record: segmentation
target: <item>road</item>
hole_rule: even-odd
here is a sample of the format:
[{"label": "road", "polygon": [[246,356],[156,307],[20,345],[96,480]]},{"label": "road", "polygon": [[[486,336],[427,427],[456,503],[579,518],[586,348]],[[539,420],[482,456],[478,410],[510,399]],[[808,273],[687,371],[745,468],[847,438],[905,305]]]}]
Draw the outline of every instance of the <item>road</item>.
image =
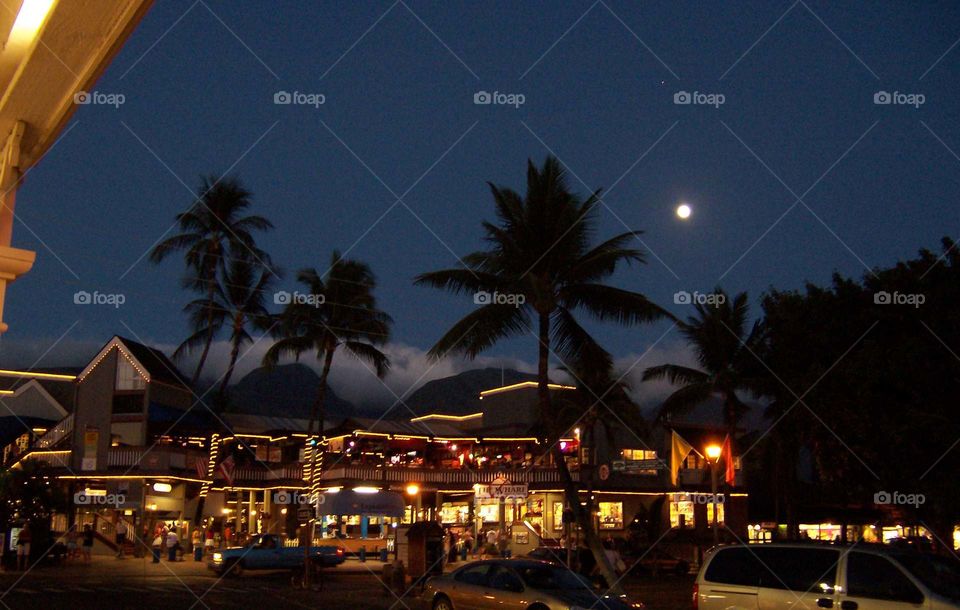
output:
[{"label": "road", "polygon": [[[296,591],[289,586],[288,574],[281,572],[258,573],[249,571],[240,577],[220,578],[200,565],[186,562],[154,564],[140,560],[117,561],[101,558],[90,565],[75,565],[64,568],[49,567],[32,569],[26,573],[0,572],[0,608],[41,610],[114,608],[135,610],[162,609],[245,608],[253,610],[276,607],[278,603],[287,608],[319,608],[361,610],[421,610],[422,603],[413,593],[401,599],[386,591],[372,569],[351,562],[339,569],[327,572],[322,591]],[[689,608],[692,577],[667,576],[656,580],[650,577],[630,578],[624,583],[629,594],[644,601],[650,610],[680,610]]]}]

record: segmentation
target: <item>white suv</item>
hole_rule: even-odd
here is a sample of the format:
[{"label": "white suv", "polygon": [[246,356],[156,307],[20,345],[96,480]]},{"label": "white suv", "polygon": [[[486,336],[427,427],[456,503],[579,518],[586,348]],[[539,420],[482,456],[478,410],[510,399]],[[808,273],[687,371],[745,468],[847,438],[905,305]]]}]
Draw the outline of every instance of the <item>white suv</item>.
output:
[{"label": "white suv", "polygon": [[763,610],[835,608],[842,610],[893,610],[922,609],[927,610],[960,609],[960,570],[955,560],[869,545],[837,546],[810,544],[773,544],[769,545],[734,545],[717,547],[708,552],[694,584],[693,595],[693,610]]}]

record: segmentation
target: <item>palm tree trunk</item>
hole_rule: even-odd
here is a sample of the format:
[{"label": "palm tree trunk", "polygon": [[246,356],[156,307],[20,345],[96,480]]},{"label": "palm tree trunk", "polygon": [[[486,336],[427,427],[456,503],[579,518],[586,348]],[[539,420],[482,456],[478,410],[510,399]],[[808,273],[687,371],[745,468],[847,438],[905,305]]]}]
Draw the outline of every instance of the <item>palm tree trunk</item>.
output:
[{"label": "palm tree trunk", "polygon": [[234,371],[235,365],[238,358],[240,345],[238,341],[234,340],[227,370],[221,382],[218,392],[221,405],[225,405],[227,387]]},{"label": "palm tree trunk", "polygon": [[585,511],[581,505],[578,485],[573,480],[557,441],[565,431],[553,429],[551,411],[548,369],[549,364],[550,318],[548,313],[540,313],[538,319],[538,336],[539,340],[538,361],[538,395],[540,418],[550,432],[548,440],[552,445],[551,452],[564,489],[566,500],[574,514],[576,522],[582,531],[588,548],[593,555],[598,569],[613,593],[619,595],[621,591],[617,577],[607,558],[600,540],[593,527],[592,510]]},{"label": "palm tree trunk", "polygon": [[208,312],[207,319],[208,333],[201,356],[191,382],[191,387],[195,387],[199,379],[214,338],[214,330],[212,326],[213,322],[213,303],[215,287],[213,278],[211,278],[207,295],[208,303]]},{"label": "palm tree trunk", "polygon": [[[323,452],[322,438],[324,433],[325,398],[327,387],[327,382],[332,363],[336,344],[326,346],[323,365],[318,385],[316,398],[312,406],[307,432],[308,442],[313,431],[314,422],[317,422],[319,439],[310,456],[311,461],[310,490],[311,494],[318,492],[318,488],[323,464],[322,458],[318,460],[318,455]],[[309,529],[305,527],[301,537],[301,543],[304,547],[304,585],[307,590],[311,585],[312,574],[309,568],[310,552],[312,541]]]}]

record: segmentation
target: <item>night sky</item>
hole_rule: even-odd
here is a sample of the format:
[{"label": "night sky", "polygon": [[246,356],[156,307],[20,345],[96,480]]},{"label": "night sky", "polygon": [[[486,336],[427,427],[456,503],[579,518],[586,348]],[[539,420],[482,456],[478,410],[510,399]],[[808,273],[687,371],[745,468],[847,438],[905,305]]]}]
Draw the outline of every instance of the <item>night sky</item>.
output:
[{"label": "night sky", "polygon": [[[960,6],[955,3],[703,2],[324,2],[188,2],[159,0],[94,87],[97,92],[124,94],[123,106],[85,105],[74,114],[61,139],[28,175],[18,195],[14,246],[38,251],[34,269],[9,288],[0,358],[27,367],[53,345],[40,364],[80,364],[115,333],[173,347],[185,336],[180,257],[152,266],[143,255],[172,227],[174,215],[190,206],[201,174],[237,174],[255,195],[254,211],[270,218],[277,228],[259,240],[287,275],[280,285],[292,291],[297,268],[324,265],[335,247],[368,262],[379,278],[379,303],[396,318],[393,353],[410,383],[424,373],[422,353],[474,304],[411,283],[416,273],[458,265],[457,258],[481,246],[480,221],[494,216],[486,180],[523,190],[526,159],[540,163],[551,150],[568,167],[570,184],[582,193],[605,187],[598,236],[642,228],[649,264],[621,270],[611,283],[639,291],[681,316],[690,309],[672,302],[676,291],[749,291],[755,309],[763,290],[827,282],[834,271],[856,276],[957,235],[960,164]],[[654,343],[662,359],[683,347],[667,323],[629,330],[589,323],[599,340],[627,366]],[[530,363],[536,355],[532,336],[499,344],[488,356]],[[125,295],[122,307],[73,304],[77,290]],[[277,91],[324,95],[321,106],[273,104]],[[523,95],[522,106],[474,104],[478,91]],[[723,95],[721,106],[673,103],[678,91]],[[879,91],[896,92],[920,105],[873,103]],[[689,221],[678,221],[673,209],[683,200],[694,208]],[[261,344],[243,366],[255,366]],[[426,376],[458,370],[447,364]]]}]

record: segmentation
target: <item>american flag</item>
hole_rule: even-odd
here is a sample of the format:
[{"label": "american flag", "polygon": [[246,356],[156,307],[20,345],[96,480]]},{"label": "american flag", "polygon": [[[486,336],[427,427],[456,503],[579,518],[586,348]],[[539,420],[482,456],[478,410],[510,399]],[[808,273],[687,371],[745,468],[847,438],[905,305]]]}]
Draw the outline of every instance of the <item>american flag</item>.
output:
[{"label": "american flag", "polygon": [[235,463],[233,456],[230,455],[220,463],[219,468],[228,486],[233,486],[233,474]]},{"label": "american flag", "polygon": [[195,467],[198,478],[205,479],[207,472],[207,467],[208,463],[207,460],[197,459],[195,462]]}]

